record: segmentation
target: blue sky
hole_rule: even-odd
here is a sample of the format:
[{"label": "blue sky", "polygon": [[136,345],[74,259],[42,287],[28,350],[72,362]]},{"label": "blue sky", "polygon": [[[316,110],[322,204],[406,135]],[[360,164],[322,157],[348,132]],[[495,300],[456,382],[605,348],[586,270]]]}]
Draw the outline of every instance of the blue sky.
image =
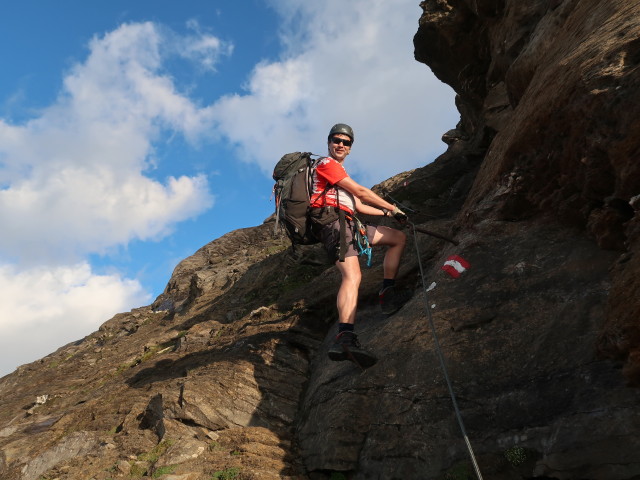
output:
[{"label": "blue sky", "polygon": [[57,2],[25,0],[0,5],[0,188],[0,376],[9,373],[18,365],[32,361],[92,332],[115,314],[148,304],[162,292],[176,264],[212,240],[234,229],[258,225],[272,213],[270,170],[282,154],[298,150],[325,153],[326,134],[331,125],[341,121],[353,125],[356,138],[347,168],[356,180],[370,187],[391,175],[427,164],[446,149],[439,137],[458,122],[453,92],[413,58],[412,40],[421,13],[417,1],[390,5],[382,0],[323,1],[277,0],[150,0],[95,2],[64,0]]}]

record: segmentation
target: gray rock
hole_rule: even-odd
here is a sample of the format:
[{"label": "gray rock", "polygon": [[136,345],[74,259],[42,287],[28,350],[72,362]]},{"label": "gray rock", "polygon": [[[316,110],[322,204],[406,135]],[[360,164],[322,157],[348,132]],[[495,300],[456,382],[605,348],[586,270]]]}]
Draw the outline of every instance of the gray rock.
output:
[{"label": "gray rock", "polygon": [[22,470],[22,480],[35,480],[39,478],[41,474],[55,466],[72,459],[85,456],[94,450],[98,443],[95,433],[91,432],[74,432],[51,448],[46,450],[36,457],[26,463]]}]

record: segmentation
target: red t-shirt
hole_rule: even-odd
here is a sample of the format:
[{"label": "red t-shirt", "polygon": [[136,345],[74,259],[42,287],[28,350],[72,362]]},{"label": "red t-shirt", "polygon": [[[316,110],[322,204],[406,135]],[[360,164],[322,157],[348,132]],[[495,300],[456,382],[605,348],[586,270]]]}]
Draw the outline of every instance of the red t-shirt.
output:
[{"label": "red t-shirt", "polygon": [[312,193],[310,201],[312,207],[332,206],[341,208],[351,215],[355,212],[355,201],[353,195],[347,191],[339,187],[331,187],[327,189],[328,186],[334,185],[341,180],[349,176],[341,163],[330,157],[325,157],[319,161],[313,177],[313,184]]}]

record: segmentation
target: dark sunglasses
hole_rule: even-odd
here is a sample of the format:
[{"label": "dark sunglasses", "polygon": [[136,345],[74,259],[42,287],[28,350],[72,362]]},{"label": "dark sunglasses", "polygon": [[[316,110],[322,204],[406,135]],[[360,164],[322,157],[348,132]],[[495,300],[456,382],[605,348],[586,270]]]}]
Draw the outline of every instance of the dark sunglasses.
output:
[{"label": "dark sunglasses", "polygon": [[341,143],[346,147],[351,147],[352,143],[352,141],[351,140],[347,140],[340,138],[336,137],[332,137],[330,140],[333,144],[337,145]]}]

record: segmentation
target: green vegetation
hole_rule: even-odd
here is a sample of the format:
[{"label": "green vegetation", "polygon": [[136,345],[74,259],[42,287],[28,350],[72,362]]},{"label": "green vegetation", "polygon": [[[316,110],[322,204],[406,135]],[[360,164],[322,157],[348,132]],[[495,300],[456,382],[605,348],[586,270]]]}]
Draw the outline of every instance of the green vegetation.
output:
[{"label": "green vegetation", "polygon": [[473,480],[474,477],[469,466],[466,462],[461,462],[454,465],[446,471],[443,477],[442,476],[443,480]]},{"label": "green vegetation", "polygon": [[304,265],[297,265],[288,273],[280,284],[280,288],[283,292],[287,292],[305,284],[314,279],[320,272],[324,270],[324,266],[320,268],[318,266]]},{"label": "green vegetation", "polygon": [[311,265],[303,264],[287,268],[286,272],[283,272],[283,278],[278,278],[278,281],[268,285],[267,289],[261,292],[261,297],[264,304],[276,303],[282,295],[288,294],[301,288],[308,284],[324,271],[328,267],[325,265]]},{"label": "green vegetation", "polygon": [[71,359],[76,355],[75,353],[67,355],[65,358],[60,358],[53,360],[48,364],[48,368],[56,368],[65,363]]},{"label": "green vegetation", "polygon": [[166,474],[170,474],[174,472],[177,466],[175,465],[170,465],[168,466],[161,467],[153,471],[152,479],[153,478],[158,478]]},{"label": "green vegetation", "polygon": [[520,465],[526,461],[529,455],[526,449],[519,446],[515,446],[508,449],[503,453],[508,462],[514,467]]},{"label": "green vegetation", "polygon": [[338,472],[332,472],[331,475],[330,480],[347,480],[347,478],[344,473]]},{"label": "green vegetation", "polygon": [[148,360],[157,354],[165,351],[175,346],[175,338],[166,342],[150,347],[139,359],[138,363],[142,363]]},{"label": "green vegetation", "polygon": [[272,255],[278,253],[287,249],[289,245],[281,244],[279,245],[274,245],[267,247],[266,251],[267,255]]},{"label": "green vegetation", "polygon": [[[175,441],[169,440],[163,440],[150,451],[142,454],[137,457],[136,461],[131,462],[131,468],[129,475],[134,478],[148,477],[151,469],[151,466],[157,462],[158,460]],[[161,467],[153,471],[152,478],[158,478],[165,474],[173,473],[176,467],[175,465],[171,465],[167,466]]]},{"label": "green vegetation", "polygon": [[163,440],[157,445],[149,452],[142,454],[138,456],[138,460],[153,463],[157,462],[160,456],[166,452],[166,450],[175,442],[172,440]]},{"label": "green vegetation", "polygon": [[184,333],[180,332],[178,336],[166,342],[156,345],[150,347],[139,357],[130,362],[125,363],[118,366],[116,373],[120,374],[127,370],[131,368],[147,361],[157,355],[175,347],[175,341],[182,336],[186,335],[186,330]]},{"label": "green vegetation", "polygon": [[136,478],[140,478],[146,476],[148,470],[147,466],[135,463],[131,466],[131,468],[129,474],[132,477]]},{"label": "green vegetation", "polygon": [[218,339],[222,335],[224,330],[225,330],[225,325],[221,325],[220,327],[213,336],[212,338],[214,339]]},{"label": "green vegetation", "polygon": [[133,367],[139,363],[136,359],[135,361],[126,363],[124,363],[118,366],[116,370],[116,374],[121,374],[128,369]]},{"label": "green vegetation", "polygon": [[216,471],[211,478],[211,480],[233,480],[238,478],[240,474],[240,468],[236,467],[231,467],[220,471]]}]

